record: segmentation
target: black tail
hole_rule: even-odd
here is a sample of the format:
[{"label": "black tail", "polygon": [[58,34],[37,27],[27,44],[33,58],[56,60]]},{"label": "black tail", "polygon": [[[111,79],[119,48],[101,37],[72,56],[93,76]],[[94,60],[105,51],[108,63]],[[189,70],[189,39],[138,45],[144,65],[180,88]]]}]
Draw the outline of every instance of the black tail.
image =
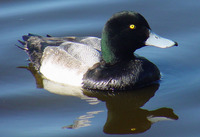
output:
[{"label": "black tail", "polygon": [[[43,48],[41,44],[42,39],[41,39],[42,37],[38,35],[29,33],[30,34],[22,36],[22,39],[24,40],[18,40],[18,42],[23,46],[15,45],[19,48],[25,51],[28,55],[31,62],[37,71],[38,70],[39,70],[41,63],[40,65],[40,61],[42,57],[43,52]],[[39,44],[38,42],[39,40]]]},{"label": "black tail", "polygon": [[22,47],[16,44],[14,45],[16,46],[20,49],[27,51],[28,51],[28,48]]}]

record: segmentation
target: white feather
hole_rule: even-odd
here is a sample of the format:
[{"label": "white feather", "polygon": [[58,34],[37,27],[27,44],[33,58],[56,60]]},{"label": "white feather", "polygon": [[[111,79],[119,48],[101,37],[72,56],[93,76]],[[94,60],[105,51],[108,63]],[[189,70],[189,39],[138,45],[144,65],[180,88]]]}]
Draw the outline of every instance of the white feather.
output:
[{"label": "white feather", "polygon": [[66,42],[57,47],[53,46],[49,46],[45,48],[41,62],[40,72],[48,79],[59,83],[67,84],[75,86],[81,86],[82,84],[82,79],[87,70],[95,64],[100,61],[101,56],[99,51],[90,46],[78,43]]}]

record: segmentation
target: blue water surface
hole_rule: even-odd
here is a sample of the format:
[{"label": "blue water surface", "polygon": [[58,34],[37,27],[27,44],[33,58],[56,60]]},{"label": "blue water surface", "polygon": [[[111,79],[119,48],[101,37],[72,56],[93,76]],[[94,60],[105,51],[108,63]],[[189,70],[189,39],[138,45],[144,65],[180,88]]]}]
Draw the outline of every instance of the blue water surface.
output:
[{"label": "blue water surface", "polygon": [[[99,137],[110,136],[161,137],[196,137],[200,136],[199,126],[200,120],[200,68],[200,48],[199,43],[200,29],[199,24],[200,2],[196,0],[182,1],[167,0],[163,1],[157,0],[100,0],[56,0],[1,0],[0,5],[0,56],[0,137]],[[49,85],[42,88],[37,85],[34,76],[27,70],[19,67],[28,65],[26,53],[15,46],[24,34],[32,33],[44,36],[47,34],[54,36],[94,36],[101,37],[101,32],[105,23],[113,13],[125,10],[137,11],[142,14],[148,21],[153,31],[162,36],[177,41],[180,46],[167,49],[161,49],[153,47],[145,47],[137,51],[137,54],[144,56],[156,64],[162,73],[162,79],[160,84],[134,93],[133,92],[121,93],[115,95],[111,94],[91,93],[86,91],[82,93],[77,92],[75,93],[71,90],[61,86],[58,91],[55,87],[49,87],[53,83],[45,82]],[[150,115],[152,119],[159,118],[160,121],[149,122]]]}]

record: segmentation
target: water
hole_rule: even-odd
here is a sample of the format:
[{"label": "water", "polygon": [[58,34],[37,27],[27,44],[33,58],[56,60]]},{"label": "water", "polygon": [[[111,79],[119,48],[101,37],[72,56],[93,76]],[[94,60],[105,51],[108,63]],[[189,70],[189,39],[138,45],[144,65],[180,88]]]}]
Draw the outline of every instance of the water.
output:
[{"label": "water", "polygon": [[[199,45],[200,41],[199,36],[200,29],[199,24],[200,2],[196,0],[186,1],[187,0],[179,1],[168,0],[164,1],[154,0],[149,1],[141,0],[112,0],[108,1],[104,0],[99,1],[95,0],[68,0],[52,1],[48,0],[38,1],[13,0],[8,1],[2,0],[0,6],[0,35],[1,39],[0,50],[0,89],[0,136],[5,137],[77,137],[110,136],[110,134],[116,134],[113,136],[160,137],[195,137],[200,136],[199,126],[200,120],[199,112],[200,88],[200,63],[199,53],[200,49]],[[36,84],[35,79],[31,73],[25,69],[16,68],[20,66],[28,66],[27,55],[13,45],[18,44],[17,40],[23,35],[31,32],[36,34],[43,35],[49,34],[55,36],[96,36],[100,37],[102,28],[107,19],[114,13],[123,10],[131,10],[139,12],[147,19],[153,31],[162,36],[175,40],[179,43],[179,47],[175,47],[167,49],[160,49],[152,47],[146,47],[137,51],[137,53],[147,58],[156,64],[162,72],[162,80],[159,85],[154,85],[136,92],[114,93],[91,93],[85,90],[82,95],[79,89],[68,89],[45,80]],[[159,116],[161,121],[155,122]],[[45,88],[36,88],[41,86]]]}]

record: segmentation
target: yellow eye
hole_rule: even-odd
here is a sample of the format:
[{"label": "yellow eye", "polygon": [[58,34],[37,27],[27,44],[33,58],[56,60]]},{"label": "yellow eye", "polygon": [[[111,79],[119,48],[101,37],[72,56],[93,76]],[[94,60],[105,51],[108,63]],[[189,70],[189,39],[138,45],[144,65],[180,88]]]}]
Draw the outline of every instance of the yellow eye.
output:
[{"label": "yellow eye", "polygon": [[135,131],[137,129],[135,128],[131,128],[131,131]]},{"label": "yellow eye", "polygon": [[133,24],[132,24],[128,27],[131,29],[135,29],[137,27]]}]

